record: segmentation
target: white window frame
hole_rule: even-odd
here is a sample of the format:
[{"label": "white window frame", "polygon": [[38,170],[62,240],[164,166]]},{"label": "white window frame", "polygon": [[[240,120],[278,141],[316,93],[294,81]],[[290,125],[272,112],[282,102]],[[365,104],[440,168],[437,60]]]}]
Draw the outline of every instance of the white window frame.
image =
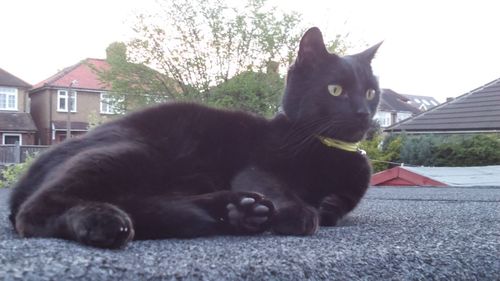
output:
[{"label": "white window frame", "polygon": [[[60,112],[68,112],[68,91],[66,90],[58,90],[57,95],[57,111]],[[77,91],[72,90],[72,95],[70,95],[74,100],[74,105],[72,109],[71,108],[71,112],[77,112]],[[62,108],[60,107],[61,103],[61,99],[64,99],[64,108]]]},{"label": "white window frame", "polygon": [[6,137],[13,136],[15,136],[19,138],[19,145],[22,145],[22,136],[21,134],[9,133],[3,133],[2,136],[2,145],[5,145],[6,143],[5,141]]},{"label": "white window frame", "polygon": [[[110,103],[111,98],[110,98],[109,94],[105,92],[101,92],[100,95],[100,113],[103,114],[116,114],[115,110],[111,104]],[[104,107],[107,110],[103,110]]]},{"label": "white window frame", "polygon": [[[0,110],[8,110],[17,111],[18,109],[18,90],[17,88],[9,87],[0,87],[0,95],[5,95],[5,107],[4,107],[0,105]],[[14,105],[13,107],[9,106],[9,97],[13,97],[14,99]]]}]

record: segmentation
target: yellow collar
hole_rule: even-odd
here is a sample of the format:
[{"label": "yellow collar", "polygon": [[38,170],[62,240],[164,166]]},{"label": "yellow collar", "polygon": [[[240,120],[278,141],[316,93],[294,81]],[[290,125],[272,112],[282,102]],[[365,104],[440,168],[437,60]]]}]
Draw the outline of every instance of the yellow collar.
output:
[{"label": "yellow collar", "polygon": [[318,139],[325,145],[329,147],[332,147],[351,152],[360,152],[360,149],[358,148],[359,142],[354,143],[350,142],[346,142],[339,140],[321,136],[318,136]]}]

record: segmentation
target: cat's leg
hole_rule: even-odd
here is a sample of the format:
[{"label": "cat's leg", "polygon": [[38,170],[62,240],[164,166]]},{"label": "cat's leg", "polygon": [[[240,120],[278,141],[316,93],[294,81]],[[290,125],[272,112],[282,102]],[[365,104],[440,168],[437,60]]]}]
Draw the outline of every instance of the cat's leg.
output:
[{"label": "cat's leg", "polygon": [[268,229],[270,224],[270,219],[274,213],[274,205],[260,194],[249,192],[241,192],[223,191],[193,196],[141,198],[118,203],[120,208],[112,204],[79,200],[74,200],[66,195],[61,196],[52,190],[40,193],[23,204],[16,218],[16,230],[22,237],[53,237],[76,241],[86,245],[105,248],[117,248],[122,247],[135,237],[136,239],[187,238],[221,234],[232,234],[236,235],[260,233]]},{"label": "cat's leg", "polygon": [[96,147],[79,153],[67,160],[56,170],[51,173],[41,184],[40,188],[22,203],[15,217],[15,229],[22,237],[54,237],[77,241],[87,245],[109,248],[116,248],[124,245],[134,237],[134,231],[132,221],[129,215],[115,204],[110,204],[117,198],[130,191],[130,185],[138,181],[138,175],[142,175],[146,165],[136,165],[136,163],[147,163],[148,158],[139,147],[131,143],[119,143],[104,147]]},{"label": "cat's leg", "polygon": [[274,207],[272,203],[259,194],[251,192],[218,191],[211,193],[187,196],[158,196],[125,202],[122,207],[133,217],[137,239],[155,239],[175,237],[180,238],[187,238],[223,234],[243,235],[260,233],[268,229],[270,224],[270,219],[274,213]]},{"label": "cat's leg", "polygon": [[317,210],[306,203],[290,190],[274,176],[256,167],[251,166],[241,171],[232,181],[232,190],[241,191],[249,191],[261,193],[272,201],[276,208],[276,212],[271,221],[271,228],[274,233],[285,235],[312,235],[318,230],[319,224],[319,216]]},{"label": "cat's leg", "polygon": [[111,204],[106,203],[86,201],[69,197],[64,194],[60,194],[51,190],[48,190],[40,192],[25,202],[21,207],[16,217],[16,231],[23,237],[51,237],[72,240],[91,246],[107,248],[118,248],[123,246],[134,237],[134,230],[132,221],[129,215],[119,208]]},{"label": "cat's leg", "polygon": [[335,226],[342,217],[354,209],[362,197],[363,193],[359,194],[353,194],[355,193],[349,195],[331,194],[325,197],[320,204],[319,208],[320,220],[320,226]]}]

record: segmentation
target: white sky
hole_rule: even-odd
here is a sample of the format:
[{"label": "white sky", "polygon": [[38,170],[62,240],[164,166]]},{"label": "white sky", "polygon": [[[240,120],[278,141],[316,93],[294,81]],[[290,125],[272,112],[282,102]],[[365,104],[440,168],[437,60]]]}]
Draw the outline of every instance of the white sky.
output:
[{"label": "white sky", "polygon": [[[269,0],[285,10],[295,10],[303,13],[305,26],[319,26],[326,38],[333,38],[336,33],[348,33],[354,47],[352,52],[361,51],[366,44],[370,45],[385,40],[373,64],[375,72],[380,78],[381,86],[405,94],[428,95],[436,97],[441,102],[447,97],[456,97],[500,77],[500,13],[500,2],[480,0],[470,1],[447,1],[425,0],[415,1],[365,0],[337,1]],[[47,78],[61,69],[88,57],[105,58],[105,49],[112,41],[125,41],[130,33],[131,21],[134,12],[148,10],[155,0],[1,0],[0,5],[0,67],[32,84]]]}]

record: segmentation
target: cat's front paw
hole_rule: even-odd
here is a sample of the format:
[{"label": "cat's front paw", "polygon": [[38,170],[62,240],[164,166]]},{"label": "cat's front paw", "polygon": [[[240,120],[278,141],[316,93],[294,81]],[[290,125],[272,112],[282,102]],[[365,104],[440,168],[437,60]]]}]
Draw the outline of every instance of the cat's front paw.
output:
[{"label": "cat's front paw", "polygon": [[251,234],[263,232],[269,228],[269,222],[274,213],[275,209],[273,204],[270,200],[266,199],[261,195],[257,193],[245,192],[236,192],[232,197],[230,201],[226,206],[226,216],[222,220],[227,221],[235,233]]},{"label": "cat's front paw", "polygon": [[304,205],[293,204],[289,206],[278,209],[276,214],[273,218],[272,223],[272,229],[275,233],[283,235],[312,235],[318,230],[319,226],[319,217],[317,211],[312,207]]},{"label": "cat's front paw", "polygon": [[84,205],[76,206],[69,210],[66,215],[67,224],[69,224],[70,232],[75,240],[83,244],[95,247],[106,248],[121,248],[134,238],[134,229],[130,217],[123,211],[113,205],[102,203],[90,203]]},{"label": "cat's front paw", "polygon": [[335,226],[347,211],[346,210],[346,203],[338,196],[332,194],[324,198],[320,205],[319,209],[320,217],[320,222],[321,226]]}]

